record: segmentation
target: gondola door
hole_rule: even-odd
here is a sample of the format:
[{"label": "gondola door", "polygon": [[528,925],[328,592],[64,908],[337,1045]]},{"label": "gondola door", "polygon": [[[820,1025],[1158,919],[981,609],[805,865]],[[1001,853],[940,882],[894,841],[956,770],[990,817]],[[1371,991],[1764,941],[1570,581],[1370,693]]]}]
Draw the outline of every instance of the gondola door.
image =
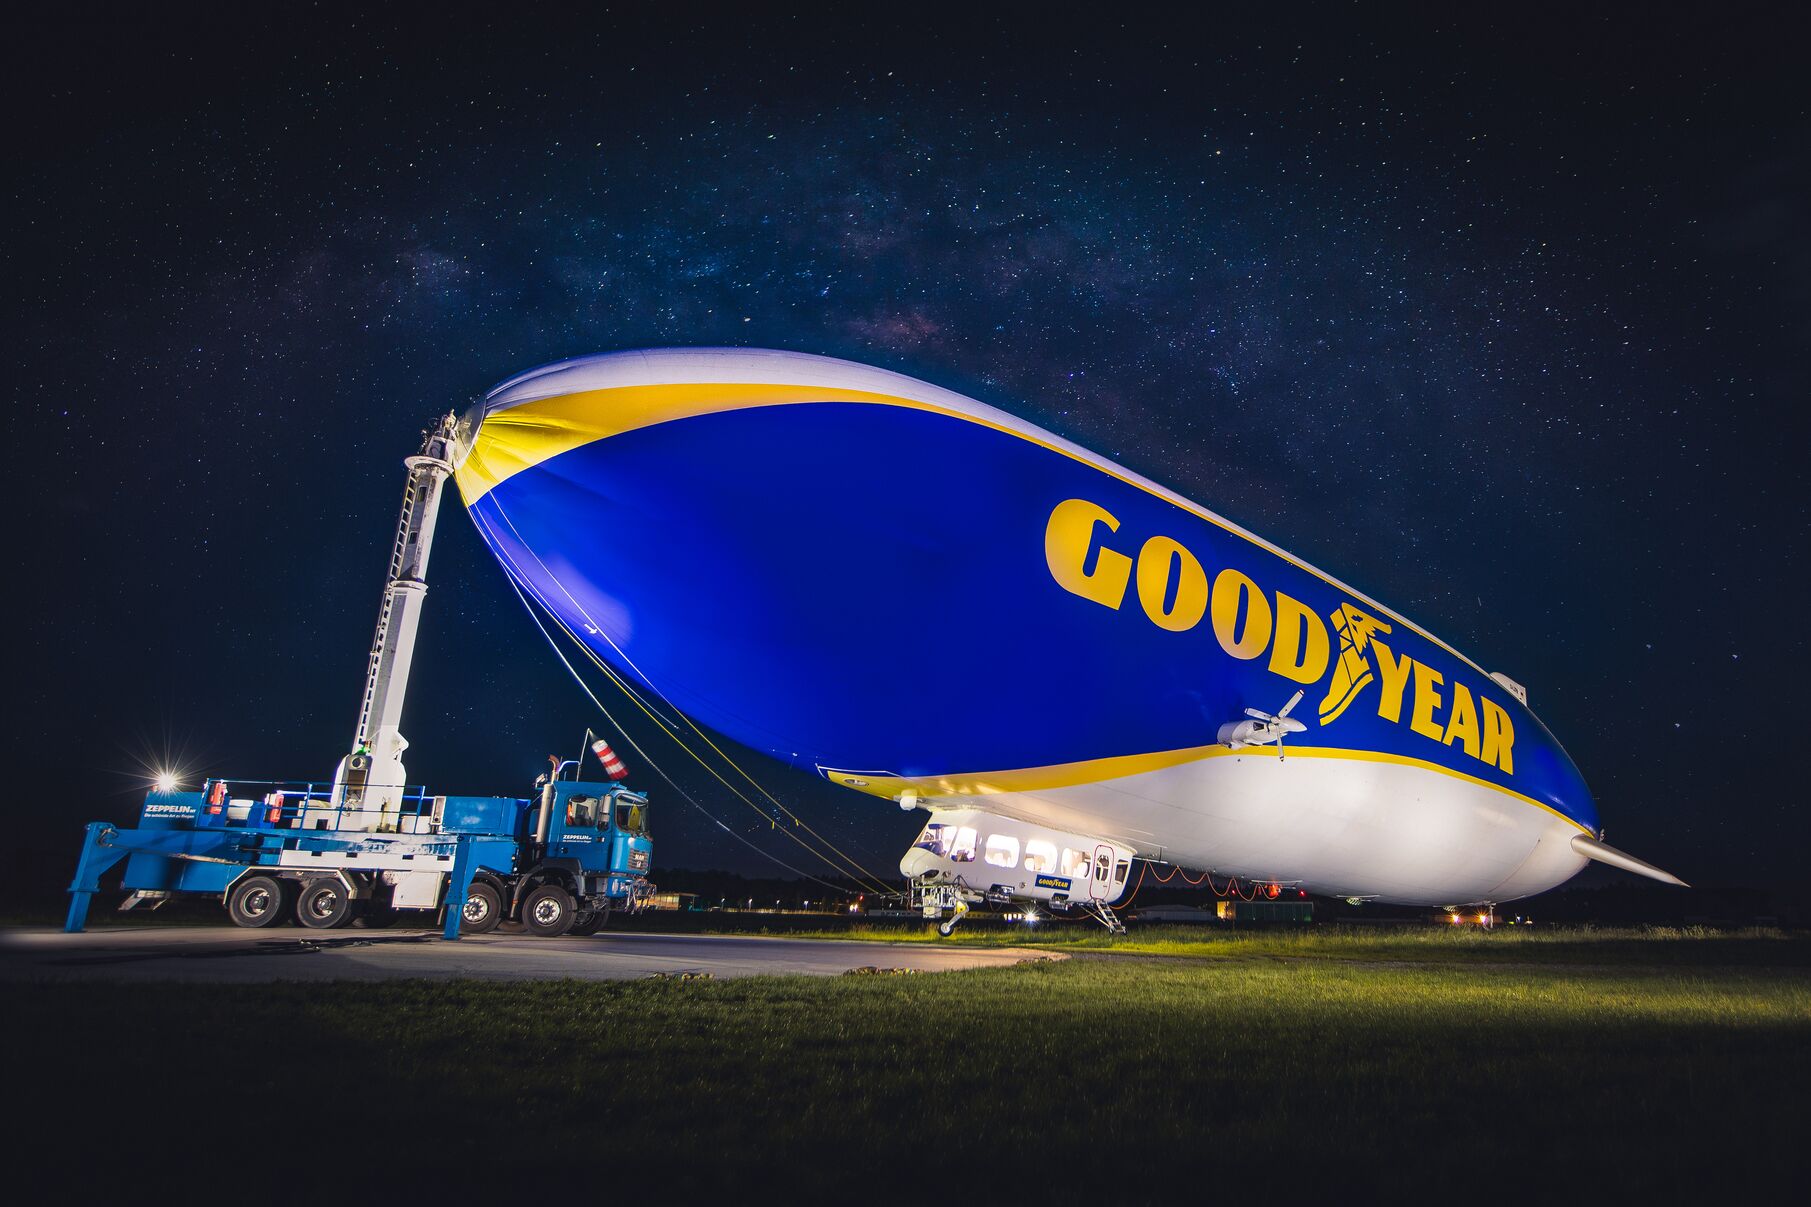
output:
[{"label": "gondola door", "polygon": [[1096,847],[1093,868],[1089,883],[1089,893],[1092,898],[1105,901],[1113,894],[1110,882],[1114,864],[1114,850],[1110,845],[1101,844]]}]

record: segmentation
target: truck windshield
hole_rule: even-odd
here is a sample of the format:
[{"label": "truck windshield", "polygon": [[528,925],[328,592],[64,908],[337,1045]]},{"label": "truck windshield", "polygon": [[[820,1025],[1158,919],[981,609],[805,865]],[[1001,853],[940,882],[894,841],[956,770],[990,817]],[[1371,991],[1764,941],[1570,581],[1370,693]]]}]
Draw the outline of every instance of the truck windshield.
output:
[{"label": "truck windshield", "polygon": [[615,806],[615,824],[620,830],[633,835],[641,835],[646,833],[646,821],[644,807],[640,802],[622,801]]}]

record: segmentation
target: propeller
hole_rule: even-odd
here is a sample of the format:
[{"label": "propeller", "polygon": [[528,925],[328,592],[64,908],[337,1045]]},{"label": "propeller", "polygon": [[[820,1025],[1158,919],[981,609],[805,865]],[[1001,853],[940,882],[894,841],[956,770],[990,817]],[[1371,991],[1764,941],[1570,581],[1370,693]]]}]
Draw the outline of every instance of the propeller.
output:
[{"label": "propeller", "polygon": [[1245,714],[1249,717],[1265,722],[1269,725],[1282,727],[1286,732],[1303,732],[1307,726],[1298,721],[1288,725],[1283,725],[1290,713],[1303,697],[1304,691],[1299,689],[1275,716],[1253,708],[1244,709]]},{"label": "propeller", "polygon": [[1281,749],[1284,738],[1290,734],[1304,732],[1308,726],[1288,715],[1304,696],[1304,690],[1298,690],[1278,712],[1273,714],[1250,707],[1244,710],[1248,720],[1227,723],[1219,728],[1218,741],[1234,750],[1247,746],[1255,746],[1276,743],[1279,747],[1279,759],[1283,758]]}]

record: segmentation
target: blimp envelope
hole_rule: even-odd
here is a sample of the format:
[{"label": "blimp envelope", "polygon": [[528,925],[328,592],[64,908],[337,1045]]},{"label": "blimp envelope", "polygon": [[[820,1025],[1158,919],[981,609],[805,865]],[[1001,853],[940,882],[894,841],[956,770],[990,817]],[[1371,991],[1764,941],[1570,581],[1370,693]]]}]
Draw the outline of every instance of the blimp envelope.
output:
[{"label": "blimp envelope", "polygon": [[1412,622],[1196,503],[1009,413],[898,373],[823,357],[743,348],[620,352],[550,364],[497,385],[467,419],[455,478],[483,537],[519,585],[616,674],[732,739],[874,795],[1052,794],[1087,784],[1151,788],[1167,769],[1277,755],[1228,747],[1217,735],[1252,710],[1271,715],[1299,692],[1284,758],[1375,785],[1382,767],[1439,777],[1575,835],[1597,831],[1595,807],[1578,770],[1507,679],[1491,674]]}]

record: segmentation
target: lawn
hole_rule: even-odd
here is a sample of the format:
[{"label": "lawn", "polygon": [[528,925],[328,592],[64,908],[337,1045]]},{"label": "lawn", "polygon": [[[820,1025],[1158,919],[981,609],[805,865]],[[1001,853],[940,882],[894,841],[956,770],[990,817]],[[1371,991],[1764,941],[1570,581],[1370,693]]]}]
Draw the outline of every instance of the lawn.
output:
[{"label": "lawn", "polygon": [[1500,926],[1488,931],[1476,926],[1268,925],[1237,929],[1217,924],[1133,924],[1128,934],[1115,937],[1090,920],[1068,920],[1034,926],[988,926],[961,930],[945,939],[931,925],[858,925],[813,931],[787,929],[783,933],[793,937],[1023,947],[1061,951],[1241,959],[1261,957],[1398,962],[1660,964],[1679,963],[1706,966],[1746,965],[1811,968],[1811,938],[1772,928],[1729,929],[1653,927],[1627,928]]},{"label": "lawn", "polygon": [[257,1199],[292,1201],[355,1179],[458,1187],[483,1196],[572,1185],[596,1202],[624,1193],[683,1202],[721,1194],[740,1204],[763,1184],[801,1201],[883,1203],[981,1193],[1113,1203],[1234,1194],[1498,1198],[1754,1191],[1805,1171],[1804,1118],[1811,1075],[1811,941],[1774,935],[1659,932],[1357,936],[1312,932],[1148,940],[1186,954],[1092,956],[1085,931],[1060,936],[1077,949],[1071,960],[956,974],[699,982],[218,986],[4,986],[12,1042],[8,1080],[33,1109],[13,1134],[20,1160],[54,1170],[68,1194],[114,1191],[142,1176],[165,1186],[195,1160]]}]

